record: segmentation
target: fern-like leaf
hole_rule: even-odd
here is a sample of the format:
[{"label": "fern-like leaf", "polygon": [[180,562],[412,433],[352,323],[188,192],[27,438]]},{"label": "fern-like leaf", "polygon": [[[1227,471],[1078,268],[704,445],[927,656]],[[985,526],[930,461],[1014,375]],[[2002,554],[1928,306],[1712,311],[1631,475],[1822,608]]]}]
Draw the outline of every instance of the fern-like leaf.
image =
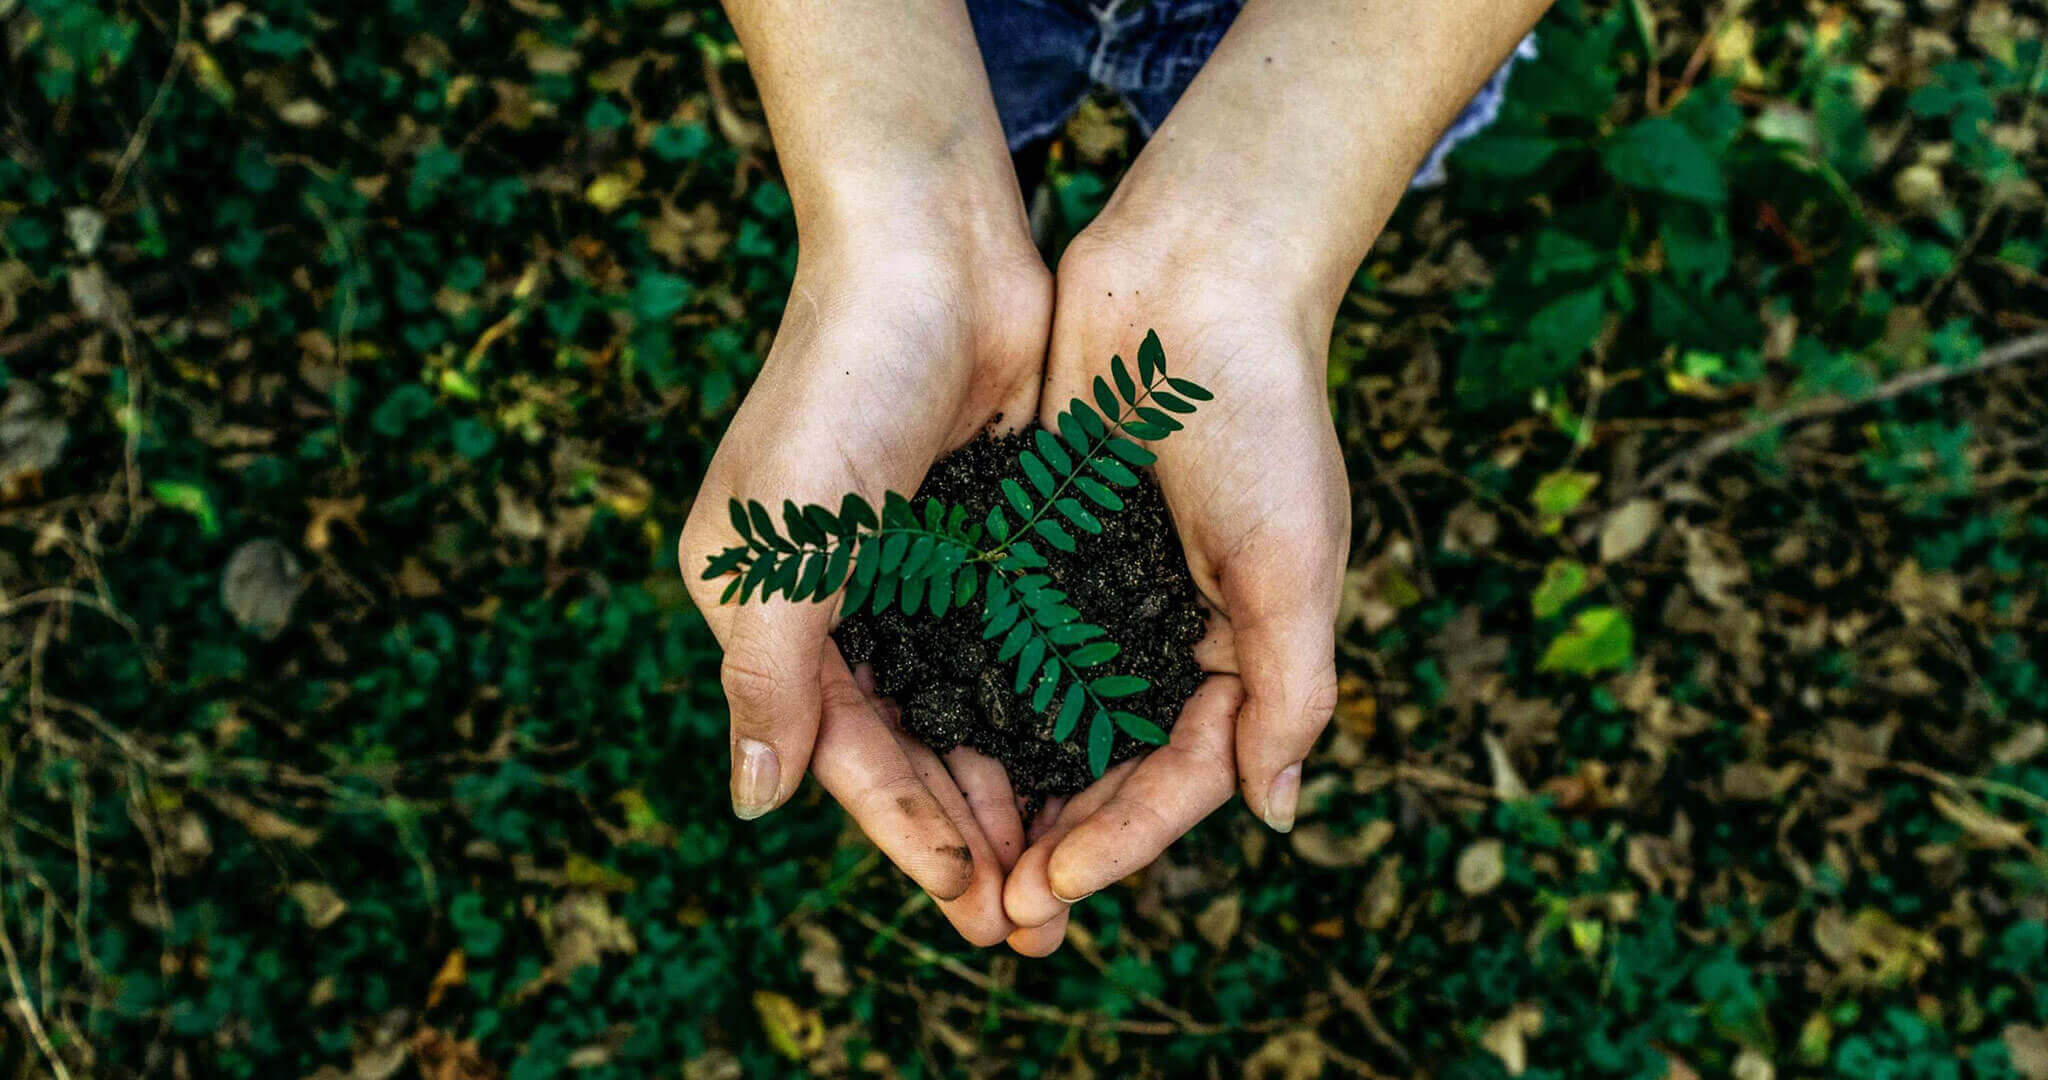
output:
[{"label": "fern-like leaf", "polygon": [[997,661],[1014,665],[1013,688],[1042,714],[1056,707],[1054,738],[1069,739],[1087,718],[1087,754],[1096,775],[1105,770],[1117,729],[1146,743],[1166,741],[1158,724],[1108,703],[1143,692],[1150,684],[1138,675],[1089,675],[1121,653],[1102,628],[1084,621],[1046,574],[1039,542],[1063,553],[1078,550],[1075,531],[1091,535],[1104,532],[1103,516],[1127,508],[1117,489],[1134,487],[1157,458],[1144,444],[1168,437],[1213,394],[1192,380],[1169,376],[1157,334],[1148,333],[1138,350],[1135,374],[1121,356],[1112,358],[1108,376],[1091,380],[1087,400],[1073,398],[1048,430],[1036,430],[1016,460],[1025,482],[1006,477],[999,483],[1003,501],[974,522],[963,507],[886,492],[879,510],[857,494],[844,495],[838,509],[784,500],[776,514],[759,501],[732,499],[727,510],[739,543],[707,558],[704,579],[728,578],[720,603],[777,597],[818,603],[839,595],[843,612],[928,611],[938,618],[979,598],[984,639],[998,641]]}]

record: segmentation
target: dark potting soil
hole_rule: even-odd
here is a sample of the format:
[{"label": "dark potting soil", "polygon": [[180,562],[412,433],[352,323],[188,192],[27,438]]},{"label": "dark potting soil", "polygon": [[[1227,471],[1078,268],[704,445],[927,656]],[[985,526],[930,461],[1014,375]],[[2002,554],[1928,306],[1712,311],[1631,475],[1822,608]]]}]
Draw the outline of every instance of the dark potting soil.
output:
[{"label": "dark potting soil", "polygon": [[[1064,744],[1051,738],[1059,702],[1040,713],[1014,687],[1015,664],[995,659],[1001,640],[983,640],[979,592],[975,601],[935,619],[926,609],[908,617],[894,607],[881,614],[864,612],[845,619],[834,635],[849,663],[871,663],[878,692],[899,703],[903,729],[940,754],[964,744],[1002,761],[1017,792],[1036,804],[1048,797],[1072,794],[1093,781],[1086,755],[1087,716]],[[1037,542],[1049,565],[1046,572],[1085,621],[1101,626],[1123,649],[1114,659],[1088,671],[1091,677],[1124,673],[1149,679],[1150,689],[1118,702],[1121,707],[1169,730],[1203,677],[1193,652],[1204,631],[1204,617],[1180,542],[1158,488],[1148,476],[1137,487],[1118,490],[1126,504],[1122,511],[1098,514],[1104,531],[1094,536],[1073,528],[1077,551],[1064,553]],[[1016,456],[1029,445],[1026,434],[979,438],[935,464],[915,498],[933,497],[968,508],[971,520],[981,520],[1002,498],[999,483],[1005,476],[1025,480]],[[1111,764],[1136,756],[1147,746],[1118,730],[1111,753]]]}]

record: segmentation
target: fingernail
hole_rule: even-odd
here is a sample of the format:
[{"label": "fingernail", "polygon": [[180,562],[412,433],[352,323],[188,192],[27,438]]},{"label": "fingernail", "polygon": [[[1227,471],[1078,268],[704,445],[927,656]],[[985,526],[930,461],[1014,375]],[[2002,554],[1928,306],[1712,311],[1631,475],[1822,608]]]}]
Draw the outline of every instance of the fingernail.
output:
[{"label": "fingernail", "polygon": [[1094,895],[1094,891],[1084,893],[1079,897],[1069,898],[1061,894],[1055,887],[1050,890],[1054,896],[1062,902],[1071,905],[1086,899],[1090,896]]},{"label": "fingernail", "polygon": [[1284,833],[1290,832],[1295,823],[1300,793],[1302,765],[1299,761],[1281,771],[1272,782],[1266,798],[1265,820],[1269,826],[1277,832]]},{"label": "fingernail", "polygon": [[740,738],[734,746],[731,791],[734,812],[741,820],[754,820],[773,808],[779,789],[779,762],[775,750],[764,742],[750,738]]}]

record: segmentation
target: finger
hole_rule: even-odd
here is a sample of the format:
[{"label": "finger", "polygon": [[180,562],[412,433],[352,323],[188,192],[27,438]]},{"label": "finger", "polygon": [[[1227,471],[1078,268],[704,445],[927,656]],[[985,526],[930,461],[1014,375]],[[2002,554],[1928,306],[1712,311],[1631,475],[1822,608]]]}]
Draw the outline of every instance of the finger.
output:
[{"label": "finger", "polygon": [[1024,849],[1024,830],[1013,787],[1001,762],[963,745],[948,753],[945,758],[946,767],[989,843],[1002,870],[1007,873]]},{"label": "finger", "polygon": [[899,744],[926,786],[965,840],[972,863],[972,878],[966,891],[957,897],[938,901],[939,910],[970,944],[985,948],[1003,941],[1015,928],[1005,915],[1002,903],[1005,869],[953,777],[935,753],[909,736],[897,735]]},{"label": "finger", "polygon": [[939,901],[961,898],[972,886],[975,867],[972,852],[961,831],[917,773],[894,733],[854,683],[835,647],[829,645],[823,696],[823,719],[811,768],[822,787],[847,809],[859,827],[896,866]]},{"label": "finger", "polygon": [[[1065,905],[1060,905],[1061,910],[1050,920],[1039,926],[1029,927],[1021,926],[1010,935],[1008,942],[1012,949],[1022,955],[1035,958],[1049,955],[1063,944],[1070,911]],[[1047,799],[1031,823],[1027,835],[1028,843],[1035,844],[1049,834],[1057,825],[1068,800],[1062,796]],[[1008,884],[1006,883],[1006,913],[1008,910]]]},{"label": "finger", "polygon": [[1065,796],[1055,796],[1047,799],[1037,815],[1032,821],[1027,832],[1027,845],[1035,844],[1052,830],[1057,824],[1068,801]]},{"label": "finger", "polygon": [[828,638],[831,611],[824,605],[776,600],[735,610],[730,617],[721,677],[730,712],[731,794],[735,814],[744,819],[755,819],[783,804],[795,791],[808,768],[821,717],[821,660]]},{"label": "finger", "polygon": [[1011,870],[1004,892],[1004,906],[1011,920],[1020,927],[1042,927],[1064,913],[1073,902],[1082,898],[1084,894],[1057,895],[1051,888],[1047,867],[1055,847],[1070,830],[1112,797],[1140,763],[1132,759],[1112,768],[1088,788],[1070,798],[1060,809],[1058,816],[1036,837]]},{"label": "finger", "polygon": [[1233,722],[1245,697],[1239,679],[1229,676],[1210,676],[1186,703],[1166,745],[1149,753],[1113,796],[1087,817],[1071,824],[1050,855],[1046,873],[1051,891],[1059,897],[1084,897],[1150,864],[1170,845],[1231,798],[1237,774],[1233,758]]},{"label": "finger", "polygon": [[1275,611],[1262,609],[1255,601],[1233,607],[1233,635],[1246,697],[1236,726],[1236,754],[1239,779],[1247,805],[1277,832],[1291,831],[1298,807],[1303,762],[1334,711],[1337,695],[1335,664],[1334,621],[1319,605],[1305,603]]},{"label": "finger", "polygon": [[1193,648],[1195,662],[1203,672],[1214,674],[1236,674],[1238,665],[1234,632],[1229,619],[1211,609],[1206,613],[1205,634]]},{"label": "finger", "polygon": [[1036,958],[1047,956],[1056,951],[1063,944],[1071,910],[1063,909],[1058,915],[1044,925],[1036,927],[1021,927],[1013,931],[1006,940],[1009,946],[1020,955]]}]

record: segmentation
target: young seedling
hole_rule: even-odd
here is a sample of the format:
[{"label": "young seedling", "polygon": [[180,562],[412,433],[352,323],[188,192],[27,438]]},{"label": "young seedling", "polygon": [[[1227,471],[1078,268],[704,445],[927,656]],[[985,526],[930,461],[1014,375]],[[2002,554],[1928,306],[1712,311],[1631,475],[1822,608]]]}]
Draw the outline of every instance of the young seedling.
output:
[{"label": "young seedling", "polygon": [[746,603],[779,595],[819,603],[841,592],[842,613],[928,610],[935,617],[977,601],[985,640],[1000,639],[997,660],[1015,665],[1014,690],[1042,714],[1058,702],[1053,737],[1064,742],[1086,716],[1089,767],[1097,777],[1107,768],[1115,729],[1155,746],[1167,740],[1160,725],[1112,704],[1149,688],[1148,679],[1128,674],[1089,675],[1122,651],[1101,626],[1085,621],[1048,573],[1039,542],[1065,553],[1077,550],[1075,533],[1100,534],[1103,520],[1126,506],[1117,489],[1134,487],[1156,456],[1134,439],[1158,442],[1184,426],[1179,420],[1214,395],[1192,380],[1169,376],[1158,337],[1149,331],[1138,351],[1136,378],[1120,355],[1111,359],[1109,376],[1093,379],[1093,404],[1076,398],[1056,418],[1057,433],[1039,428],[1016,460],[1025,480],[1001,479],[1003,501],[976,522],[965,508],[928,497],[919,504],[895,492],[886,493],[880,513],[856,493],[843,496],[838,510],[783,501],[779,531],[773,514],[759,501],[732,499],[728,510],[742,542],[709,558],[705,579],[733,576],[720,601]]}]

